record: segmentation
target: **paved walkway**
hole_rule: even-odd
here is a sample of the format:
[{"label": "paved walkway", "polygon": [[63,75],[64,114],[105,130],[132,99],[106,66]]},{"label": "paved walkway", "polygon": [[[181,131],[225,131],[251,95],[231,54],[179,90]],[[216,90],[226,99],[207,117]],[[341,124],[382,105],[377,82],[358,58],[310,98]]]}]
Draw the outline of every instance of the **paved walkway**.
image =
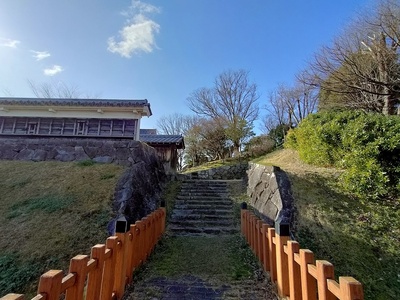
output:
[{"label": "paved walkway", "polygon": [[[250,300],[265,299],[277,299],[274,288],[250,252],[243,243],[239,243],[239,217],[235,210],[235,206],[229,196],[229,186],[233,182],[225,181],[215,181],[191,180],[183,182],[180,193],[177,198],[173,212],[167,228],[167,237],[136,277],[136,281],[127,290],[124,300],[161,300],[246,299]],[[243,267],[246,263],[245,259],[249,260],[252,265],[243,271]],[[242,260],[239,256],[248,256]],[[227,259],[232,256],[236,259]]]}]

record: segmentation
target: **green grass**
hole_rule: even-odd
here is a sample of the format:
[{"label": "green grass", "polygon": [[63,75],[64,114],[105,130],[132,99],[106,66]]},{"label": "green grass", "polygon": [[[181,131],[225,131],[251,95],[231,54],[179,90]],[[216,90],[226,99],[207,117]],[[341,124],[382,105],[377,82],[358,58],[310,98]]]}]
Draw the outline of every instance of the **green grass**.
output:
[{"label": "green grass", "polygon": [[78,254],[89,254],[91,247],[98,243],[104,243],[107,237],[106,227],[111,217],[111,206],[115,185],[123,170],[121,166],[100,164],[83,165],[75,163],[0,161],[0,230],[1,234],[0,243],[0,296],[11,292],[28,294],[27,298],[34,295],[40,275],[50,269],[61,269],[67,272],[70,258]]},{"label": "green grass", "polygon": [[317,259],[325,259],[334,264],[336,276],[353,276],[364,284],[365,299],[397,299],[400,292],[400,204],[399,200],[365,201],[342,192],[338,185],[338,176],[341,172],[340,170],[314,167],[300,162],[296,153],[289,150],[283,150],[270,154],[257,162],[263,164],[273,164],[281,167],[288,175],[291,181],[297,214],[294,226],[296,238],[303,248],[309,248],[314,252]]},{"label": "green grass", "polygon": [[160,242],[150,260],[140,271],[136,276],[138,280],[142,278],[149,279],[159,277],[178,278],[185,275],[191,275],[200,277],[206,279],[210,278],[224,282],[228,282],[251,277],[255,268],[258,266],[254,256],[244,240],[238,234],[230,236],[194,237],[187,236],[183,237],[177,236],[178,237],[165,236]]},{"label": "green grass", "polygon": [[246,161],[246,159],[241,157],[237,158],[230,158],[222,160],[217,160],[205,163],[201,165],[189,168],[182,172],[183,174],[188,173],[196,172],[224,166],[234,165],[235,164]]}]

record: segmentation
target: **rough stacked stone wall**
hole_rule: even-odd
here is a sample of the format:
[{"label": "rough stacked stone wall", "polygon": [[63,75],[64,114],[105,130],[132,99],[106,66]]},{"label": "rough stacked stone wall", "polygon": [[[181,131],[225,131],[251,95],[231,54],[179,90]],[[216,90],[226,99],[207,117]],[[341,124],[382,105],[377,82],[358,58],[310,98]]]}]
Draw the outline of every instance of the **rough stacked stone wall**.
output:
[{"label": "rough stacked stone wall", "polygon": [[[122,215],[126,217],[128,222],[132,223],[154,211],[159,205],[162,189],[166,179],[166,174],[155,149],[145,144],[138,141],[128,140],[116,140],[77,138],[10,138],[4,139],[0,139],[0,159],[9,160],[54,161],[77,161],[92,160],[99,163],[114,163],[128,167],[116,186],[113,205],[113,209],[117,218]],[[112,233],[114,226],[114,222],[110,222],[109,232]]]},{"label": "rough stacked stone wall", "polygon": [[271,166],[264,166],[253,163],[250,163],[250,167],[248,171],[248,182],[247,193],[250,198],[250,203],[252,207],[254,207],[264,221],[273,225],[276,220],[280,219],[281,222],[289,224],[291,221],[293,206],[293,199],[291,194],[290,183],[285,173],[277,167]]},{"label": "rough stacked stone wall", "polygon": [[137,160],[136,151],[141,143],[139,141],[127,140],[113,140],[99,139],[77,138],[12,138],[4,138],[0,139],[0,159],[11,160],[21,160],[44,161],[54,160],[63,162],[70,161],[92,160],[101,163],[115,163],[121,165],[129,166],[135,164]]},{"label": "rough stacked stone wall", "polygon": [[223,179],[227,180],[234,179],[243,179],[246,175],[246,171],[248,168],[248,162],[238,164],[219,167],[206,170],[199,171],[187,174],[184,175],[189,178],[206,179]]}]

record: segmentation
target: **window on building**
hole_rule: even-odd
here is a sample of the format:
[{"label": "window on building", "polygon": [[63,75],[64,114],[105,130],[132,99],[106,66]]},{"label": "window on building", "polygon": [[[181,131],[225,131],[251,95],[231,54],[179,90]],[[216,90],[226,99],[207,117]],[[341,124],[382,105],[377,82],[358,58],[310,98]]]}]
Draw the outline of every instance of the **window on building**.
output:
[{"label": "window on building", "polygon": [[86,121],[77,121],[76,125],[75,134],[78,135],[85,135],[86,125]]},{"label": "window on building", "polygon": [[27,128],[27,134],[36,134],[37,132],[38,124],[35,122],[29,122]]}]

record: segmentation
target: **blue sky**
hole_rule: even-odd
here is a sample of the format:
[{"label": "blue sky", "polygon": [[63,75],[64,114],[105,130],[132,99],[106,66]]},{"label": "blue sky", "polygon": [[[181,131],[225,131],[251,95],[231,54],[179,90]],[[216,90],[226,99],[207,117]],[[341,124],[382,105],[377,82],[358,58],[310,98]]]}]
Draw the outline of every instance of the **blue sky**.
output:
[{"label": "blue sky", "polygon": [[78,87],[84,95],[100,98],[135,99],[149,99],[154,116],[142,120],[142,127],[154,128],[159,117],[177,112],[191,115],[185,100],[193,90],[202,87],[211,87],[216,76],[226,70],[245,69],[249,71],[251,80],[258,85],[260,106],[266,105],[268,93],[281,84],[293,84],[296,73],[305,68],[314,53],[323,45],[328,45],[360,11],[366,9],[376,2],[371,0],[152,0],[145,1],[109,0],[0,0],[0,96],[34,97],[27,80],[39,83],[50,82],[54,84],[61,82]]}]

